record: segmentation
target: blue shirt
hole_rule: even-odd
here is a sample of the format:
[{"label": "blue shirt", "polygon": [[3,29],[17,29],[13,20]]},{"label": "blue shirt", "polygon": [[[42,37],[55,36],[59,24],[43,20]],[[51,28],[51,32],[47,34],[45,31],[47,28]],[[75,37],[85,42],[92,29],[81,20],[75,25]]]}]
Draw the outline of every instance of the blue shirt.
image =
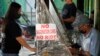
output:
[{"label": "blue shirt", "polygon": [[[76,17],[76,9],[77,11],[75,4],[73,3],[71,4],[65,4],[64,6],[61,14],[63,19],[67,19],[71,17],[71,16]],[[71,26],[72,22],[70,23],[68,22],[64,22],[66,29],[71,30],[73,29],[72,24]]]},{"label": "blue shirt", "polygon": [[[88,50],[92,56],[100,56],[99,53],[100,53],[100,33],[96,30],[93,27],[87,35],[85,39],[83,38],[85,36],[81,35],[78,43],[82,46],[82,49],[84,46],[83,45],[85,45],[86,48],[85,49],[88,49]],[[84,40],[86,40],[86,42],[88,42],[88,44],[86,44]],[[83,50],[86,51],[86,50]],[[84,44],[83,43],[84,43]],[[83,45],[82,44],[83,44]]]}]

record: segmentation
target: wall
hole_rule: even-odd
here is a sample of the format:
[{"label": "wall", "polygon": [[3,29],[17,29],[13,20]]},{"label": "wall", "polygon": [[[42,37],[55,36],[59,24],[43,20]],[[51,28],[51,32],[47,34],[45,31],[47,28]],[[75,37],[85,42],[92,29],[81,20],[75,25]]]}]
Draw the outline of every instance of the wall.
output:
[{"label": "wall", "polygon": [[11,1],[12,0],[0,0],[0,17],[4,16],[6,12]]},{"label": "wall", "polygon": [[62,11],[64,3],[64,1],[60,0],[54,0],[54,2],[60,14],[61,10]]},{"label": "wall", "polygon": [[[8,9],[9,5],[12,1],[16,1],[14,0],[0,0],[0,17],[4,16],[6,13]],[[16,0],[18,3],[22,5],[22,11],[26,11],[26,9],[25,0]]]},{"label": "wall", "polygon": [[14,0],[17,2],[22,6],[22,11],[24,11],[25,13],[26,9],[26,4],[25,0]]}]

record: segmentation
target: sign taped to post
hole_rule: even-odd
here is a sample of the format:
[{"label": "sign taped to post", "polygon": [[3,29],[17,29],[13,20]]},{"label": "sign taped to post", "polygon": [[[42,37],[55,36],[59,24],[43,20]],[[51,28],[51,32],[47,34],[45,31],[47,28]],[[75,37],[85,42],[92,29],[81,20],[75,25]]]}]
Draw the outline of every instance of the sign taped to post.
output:
[{"label": "sign taped to post", "polygon": [[45,41],[50,40],[57,40],[57,32],[56,25],[54,24],[36,24],[36,35],[35,40],[41,40]]}]

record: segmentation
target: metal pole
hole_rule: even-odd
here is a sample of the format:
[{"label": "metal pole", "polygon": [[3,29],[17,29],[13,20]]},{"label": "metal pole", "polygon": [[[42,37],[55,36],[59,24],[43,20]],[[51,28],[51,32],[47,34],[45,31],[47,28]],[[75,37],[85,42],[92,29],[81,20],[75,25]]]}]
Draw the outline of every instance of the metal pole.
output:
[{"label": "metal pole", "polygon": [[32,7],[31,9],[31,27],[32,25]]},{"label": "metal pole", "polygon": [[36,52],[36,56],[38,56],[39,52],[38,54],[39,51],[38,46],[38,41],[36,40],[37,51]]},{"label": "metal pole", "polygon": [[100,24],[99,26],[100,20],[100,0],[95,0],[95,1],[94,5],[95,3],[94,8],[94,27],[96,27],[99,31],[100,29]]},{"label": "metal pole", "polygon": [[91,15],[91,10],[92,10],[91,6],[92,4],[92,0],[90,0],[89,3],[89,19]]}]

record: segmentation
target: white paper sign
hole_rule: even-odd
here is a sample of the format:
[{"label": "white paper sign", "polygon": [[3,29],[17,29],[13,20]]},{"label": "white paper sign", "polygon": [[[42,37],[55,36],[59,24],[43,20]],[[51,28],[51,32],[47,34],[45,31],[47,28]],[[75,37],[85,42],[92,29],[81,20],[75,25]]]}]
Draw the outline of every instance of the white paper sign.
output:
[{"label": "white paper sign", "polygon": [[54,24],[36,24],[36,35],[35,40],[44,40],[42,41],[47,40],[57,40],[57,32],[56,25]]}]

